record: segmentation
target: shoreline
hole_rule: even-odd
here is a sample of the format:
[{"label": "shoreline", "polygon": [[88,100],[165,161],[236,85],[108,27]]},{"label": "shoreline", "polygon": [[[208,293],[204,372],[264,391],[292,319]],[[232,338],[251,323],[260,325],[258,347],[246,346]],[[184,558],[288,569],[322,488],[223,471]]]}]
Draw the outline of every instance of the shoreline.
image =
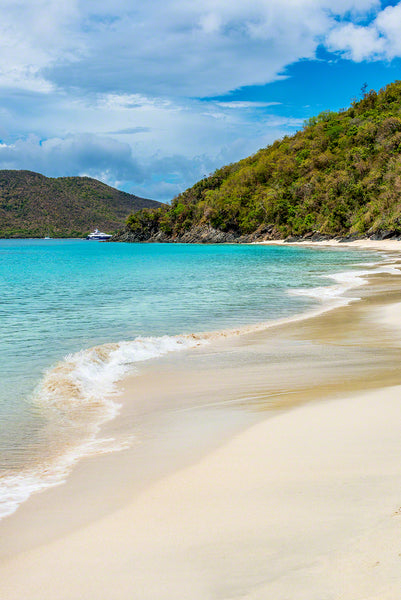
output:
[{"label": "shoreline", "polygon": [[[147,365],[140,376],[126,378],[122,413],[104,427],[104,435],[123,436],[133,429],[138,439],[129,450],[86,458],[77,465],[65,484],[33,496],[13,515],[0,524],[0,534],[3,540],[0,567],[0,589],[3,598],[79,598],[77,584],[81,585],[83,597],[128,599],[136,589],[141,590],[141,598],[171,598],[184,595],[188,566],[183,567],[183,556],[200,534],[181,530],[171,500],[175,487],[189,489],[186,510],[194,517],[200,511],[205,523],[210,521],[210,531],[219,526],[217,521],[200,506],[199,486],[191,474],[199,468],[207,472],[200,479],[213,505],[215,488],[220,486],[213,473],[223,452],[227,470],[250,451],[252,460],[262,459],[266,452],[264,439],[275,435],[275,426],[280,423],[290,449],[294,434],[293,414],[301,415],[305,426],[316,418],[321,427],[331,414],[326,408],[341,404],[344,415],[348,414],[348,402],[362,408],[361,391],[401,383],[400,356],[394,326],[400,315],[401,293],[391,274],[372,274],[367,285],[358,289],[361,300],[306,319],[272,325],[269,330],[249,332],[233,338],[224,338],[180,356],[167,355],[157,361],[159,381],[155,381],[153,364]],[[164,576],[174,575],[169,595],[159,588],[156,593],[150,574],[153,553],[158,554],[159,534],[152,529],[150,539],[146,537],[137,516],[142,513],[152,524],[156,511],[167,511],[169,520],[161,528],[177,527],[183,539],[177,545],[162,539],[169,561],[162,563]],[[135,577],[144,577],[143,588],[135,588],[133,577],[124,567],[126,555],[138,559],[141,544],[146,545],[147,561],[142,570],[134,569]],[[372,408],[379,409],[374,394],[386,397],[393,416],[389,423],[396,427],[397,406],[393,397],[400,392],[388,389],[370,394]],[[193,559],[207,566],[206,571],[196,569],[197,580],[212,577],[215,586],[219,578],[210,565],[205,551]],[[248,483],[242,470],[242,482],[230,475],[236,494],[248,491],[251,501],[246,514],[255,502],[255,490],[247,488]],[[107,539],[106,534],[122,541],[114,560],[109,547],[97,548],[94,539]],[[214,541],[216,552],[227,552],[234,561],[223,539],[208,538],[205,531],[200,535],[205,549]],[[240,583],[249,590],[267,575],[260,564],[256,572],[240,575],[253,584]],[[98,564],[105,565],[105,572],[96,585],[87,575]],[[235,516],[227,517],[226,539],[235,534]],[[219,598],[219,594],[205,595],[202,584],[190,598]],[[127,472],[135,459],[139,461],[138,472],[127,482]],[[66,580],[66,589],[56,592],[57,576]],[[254,463],[259,486],[263,485],[262,468]],[[258,541],[248,549],[258,563]],[[239,546],[246,549],[251,535],[249,529]],[[73,572],[57,556],[69,556]],[[153,468],[161,452],[165,452],[161,467]],[[27,573],[26,581],[18,582],[17,573]],[[124,528],[131,531],[132,540],[124,539]],[[47,561],[54,565],[54,574],[48,575]],[[226,502],[231,498],[228,487],[224,492]],[[132,521],[141,533],[138,542]],[[112,580],[122,582],[113,591]],[[345,323],[345,331],[338,330],[338,323]],[[291,470],[290,455],[284,469]],[[168,390],[162,391],[161,382],[167,384]],[[335,427],[342,427],[339,415]],[[146,509],[150,499],[153,512]],[[81,551],[90,547],[90,556]],[[294,372],[288,373],[288,360]],[[251,531],[258,525],[249,523]],[[372,330],[366,332],[366,321]],[[384,316],[384,303],[388,309]]]},{"label": "shoreline", "polygon": [[[378,239],[371,237],[363,237],[352,239],[348,236],[342,237],[335,236],[325,239],[311,239],[312,236],[309,237],[272,239],[253,239],[248,235],[249,239],[237,241],[235,237],[227,241],[221,241],[220,237],[225,235],[221,231],[221,236],[217,236],[216,240],[211,239],[206,241],[201,238],[195,241],[187,241],[163,239],[159,240],[139,240],[134,242],[127,240],[109,240],[116,243],[159,244],[168,244],[172,243],[183,244],[193,244],[216,245],[227,244],[256,245],[260,244],[265,245],[299,245],[315,247],[323,246],[342,247],[350,247],[381,250],[386,249],[393,250],[397,252],[401,250],[401,236],[395,235],[382,239]],[[11,237],[9,238],[0,238],[0,241],[13,241],[17,240],[24,241],[43,241],[47,239],[43,237]],[[52,241],[85,241],[85,237],[57,237],[49,239]],[[327,238],[323,234],[322,238]]]},{"label": "shoreline", "polygon": [[324,246],[331,247],[346,247],[370,250],[389,251],[397,253],[401,252],[401,240],[397,239],[375,240],[371,238],[363,238],[352,240],[334,238],[327,240],[313,241],[306,239],[301,239],[297,241],[275,240],[253,242],[254,244],[271,245],[288,245],[301,246],[320,247]]}]

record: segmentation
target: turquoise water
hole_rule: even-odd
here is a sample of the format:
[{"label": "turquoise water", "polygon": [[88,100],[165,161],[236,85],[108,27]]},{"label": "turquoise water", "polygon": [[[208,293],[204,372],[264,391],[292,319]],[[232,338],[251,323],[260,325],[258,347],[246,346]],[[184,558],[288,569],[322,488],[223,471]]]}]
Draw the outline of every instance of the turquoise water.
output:
[{"label": "turquoise water", "polygon": [[[290,316],[304,311],[340,294],[364,263],[372,260],[372,253],[337,249],[250,245],[108,244],[75,240],[2,240],[0,244],[0,379],[0,437],[1,459],[0,503],[4,500],[4,514],[11,511],[35,489],[39,488],[45,471],[48,479],[57,458],[58,470],[54,468],[54,480],[95,438],[100,424],[114,415],[117,409],[109,397],[116,381],[128,371],[131,365],[164,353],[191,347],[193,340],[171,337],[183,334],[232,328]],[[326,277],[340,272],[348,272],[335,281]]]}]

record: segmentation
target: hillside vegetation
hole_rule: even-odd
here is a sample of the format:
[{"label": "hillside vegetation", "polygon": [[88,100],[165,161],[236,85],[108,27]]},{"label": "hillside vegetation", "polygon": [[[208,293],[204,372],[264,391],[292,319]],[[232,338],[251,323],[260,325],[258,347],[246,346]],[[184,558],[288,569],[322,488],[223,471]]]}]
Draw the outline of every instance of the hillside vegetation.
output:
[{"label": "hillside vegetation", "polygon": [[173,199],[171,205],[154,210],[143,210],[129,216],[126,227],[132,240],[161,239],[179,240],[188,238],[188,233],[207,228],[228,233],[234,238],[241,236],[270,237],[302,236],[314,232],[330,235],[401,233],[401,81],[397,81],[376,92],[372,90],[364,94],[361,100],[353,102],[349,108],[336,112],[326,111],[308,120],[301,131],[277,141],[240,162],[223,167]]},{"label": "hillside vegetation", "polygon": [[0,238],[17,237],[43,237],[49,235],[53,237],[82,237],[95,227],[112,233],[125,225],[126,218],[131,212],[144,208],[159,207],[160,203],[120,191],[94,179],[86,177],[70,177],[48,178],[40,174],[28,171],[0,170]]}]

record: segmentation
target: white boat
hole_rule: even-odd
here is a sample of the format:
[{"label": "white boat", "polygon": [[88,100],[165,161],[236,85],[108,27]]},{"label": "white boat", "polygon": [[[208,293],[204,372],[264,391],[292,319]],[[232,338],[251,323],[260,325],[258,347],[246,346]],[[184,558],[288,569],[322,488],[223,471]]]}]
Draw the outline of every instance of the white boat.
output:
[{"label": "white boat", "polygon": [[112,235],[97,231],[99,230],[95,228],[95,231],[89,234],[86,238],[87,240],[104,241],[109,239],[113,236]]}]

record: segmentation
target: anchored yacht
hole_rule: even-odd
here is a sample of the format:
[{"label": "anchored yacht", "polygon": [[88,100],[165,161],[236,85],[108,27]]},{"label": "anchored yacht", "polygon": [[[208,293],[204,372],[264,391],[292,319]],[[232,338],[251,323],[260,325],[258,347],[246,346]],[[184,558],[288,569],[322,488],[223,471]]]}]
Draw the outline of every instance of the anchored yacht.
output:
[{"label": "anchored yacht", "polygon": [[97,231],[99,230],[95,228],[95,231],[89,234],[86,238],[87,240],[104,241],[109,240],[112,236],[112,235]]}]

